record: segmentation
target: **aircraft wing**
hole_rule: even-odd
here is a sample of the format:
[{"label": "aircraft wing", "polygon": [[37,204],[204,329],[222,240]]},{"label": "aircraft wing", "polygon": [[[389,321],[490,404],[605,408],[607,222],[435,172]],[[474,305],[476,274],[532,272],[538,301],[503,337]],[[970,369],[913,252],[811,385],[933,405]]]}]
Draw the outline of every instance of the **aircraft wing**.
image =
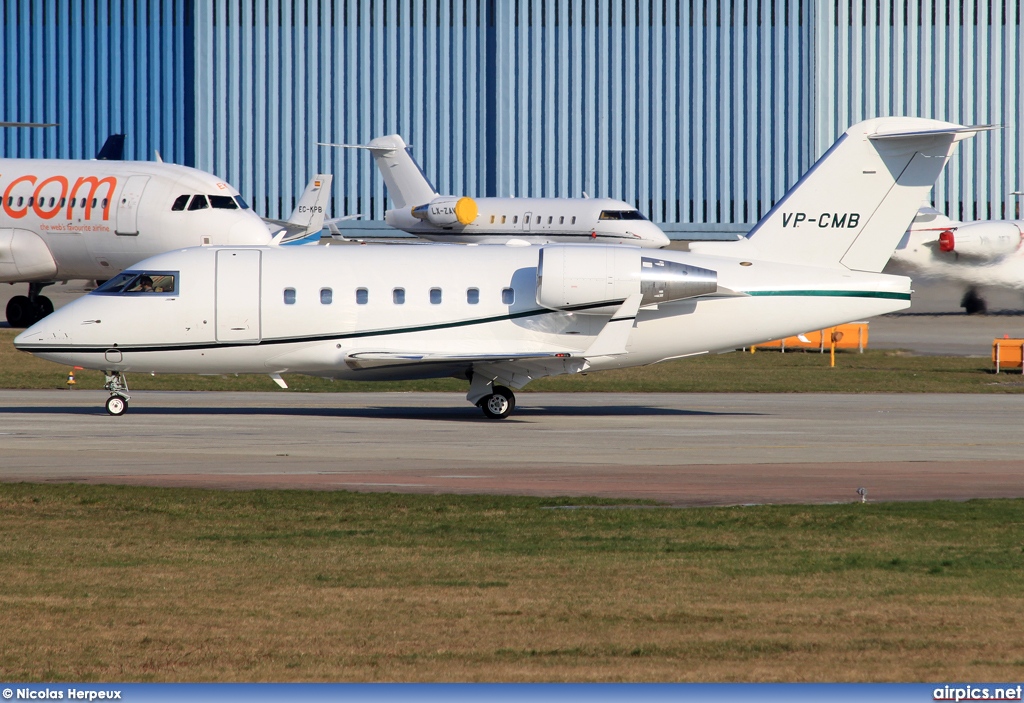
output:
[{"label": "aircraft wing", "polygon": [[373,350],[360,351],[356,350],[346,355],[345,362],[351,369],[364,369],[405,366],[436,365],[456,365],[460,366],[485,363],[492,364],[554,360],[561,362],[573,358],[581,358],[582,354],[563,351],[518,352],[496,354],[492,353],[451,353]]}]

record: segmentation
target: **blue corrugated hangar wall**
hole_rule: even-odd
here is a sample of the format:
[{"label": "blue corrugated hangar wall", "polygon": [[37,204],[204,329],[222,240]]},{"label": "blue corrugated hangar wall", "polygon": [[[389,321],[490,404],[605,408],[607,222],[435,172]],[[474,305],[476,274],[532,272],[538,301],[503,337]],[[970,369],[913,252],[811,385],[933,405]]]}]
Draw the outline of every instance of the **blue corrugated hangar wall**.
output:
[{"label": "blue corrugated hangar wall", "polygon": [[581,0],[161,0],[9,0],[3,5],[1,120],[60,121],[52,130],[0,129],[0,156],[92,157],[108,133],[126,131],[130,156],[147,160],[157,148],[165,158],[213,172],[233,182],[263,215],[286,216],[310,175],[320,170],[335,174],[333,214],[381,220],[386,207],[382,182],[366,153],[315,146],[317,141],[360,143],[392,131],[403,134],[439,191],[458,195],[607,196],[625,199],[671,230],[740,231],[763,214],[851,122],[878,115],[911,114],[967,123],[1002,123],[1007,129],[975,139],[964,147],[934,191],[937,205],[959,219],[1013,216],[1018,202],[1009,192],[1024,188],[1022,0],[960,2],[932,0],[743,1],[693,2]]}]

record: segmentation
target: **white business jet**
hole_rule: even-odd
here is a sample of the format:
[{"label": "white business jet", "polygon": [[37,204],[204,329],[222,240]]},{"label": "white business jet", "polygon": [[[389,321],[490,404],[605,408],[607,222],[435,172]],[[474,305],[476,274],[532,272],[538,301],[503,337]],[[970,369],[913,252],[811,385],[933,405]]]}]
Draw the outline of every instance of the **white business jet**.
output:
[{"label": "white business jet", "polygon": [[910,279],[880,273],[957,143],[979,130],[922,118],[871,119],[851,127],[753,230],[745,248],[732,243],[719,255],[609,245],[432,246],[202,247],[171,252],[145,260],[23,332],[14,342],[17,348],[55,362],[106,371],[109,413],[119,415],[128,407],[127,373],[266,373],[284,387],[283,373],[366,380],[455,376],[469,381],[468,398],[490,418],[505,418],[516,406],[513,390],[541,377],[650,364],[665,360],[726,350],[907,308],[910,300]]},{"label": "white business jet", "polygon": [[661,229],[624,201],[601,198],[500,198],[439,195],[410,155],[410,148],[398,134],[375,138],[366,145],[324,143],[320,145],[369,150],[379,168],[394,208],[386,211],[385,220],[390,226],[428,240],[463,243],[502,243],[515,239],[536,243],[561,242],[625,243],[647,248],[665,247],[671,242]]},{"label": "white business jet", "polygon": [[29,296],[12,296],[6,308],[7,321],[14,327],[28,326],[53,311],[52,301],[40,294],[43,288],[56,282],[77,279],[106,280],[140,259],[173,249],[195,245],[268,245],[277,232],[285,243],[301,243],[320,236],[331,177],[321,174],[313,178],[288,222],[265,221],[255,214],[231,185],[204,171],[169,163],[119,160],[124,135],[114,135],[104,146],[96,160],[0,159],[0,283],[29,283]]},{"label": "white business jet", "polygon": [[894,253],[891,262],[894,269],[911,275],[948,281],[967,286],[960,303],[968,314],[986,312],[987,305],[977,288],[985,286],[1024,290],[1024,220],[960,222],[950,219],[931,207],[923,207],[919,212],[913,223]]}]

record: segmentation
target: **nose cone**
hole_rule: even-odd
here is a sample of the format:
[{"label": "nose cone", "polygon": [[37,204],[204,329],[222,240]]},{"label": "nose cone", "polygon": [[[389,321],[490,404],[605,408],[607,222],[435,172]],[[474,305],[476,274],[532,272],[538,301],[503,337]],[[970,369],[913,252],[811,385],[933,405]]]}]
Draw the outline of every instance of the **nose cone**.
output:
[{"label": "nose cone", "polygon": [[272,234],[266,223],[254,213],[247,211],[249,216],[234,223],[228,233],[229,245],[267,245],[271,242]]},{"label": "nose cone", "polygon": [[14,348],[32,353],[36,353],[41,350],[61,346],[71,345],[72,339],[68,332],[65,323],[67,319],[66,315],[62,314],[63,310],[58,310],[39,321],[25,330],[14,339]]},{"label": "nose cone", "polygon": [[662,248],[670,245],[670,240],[666,234],[655,224],[651,222],[645,222],[645,228],[637,233],[642,237],[641,246],[649,248]]}]

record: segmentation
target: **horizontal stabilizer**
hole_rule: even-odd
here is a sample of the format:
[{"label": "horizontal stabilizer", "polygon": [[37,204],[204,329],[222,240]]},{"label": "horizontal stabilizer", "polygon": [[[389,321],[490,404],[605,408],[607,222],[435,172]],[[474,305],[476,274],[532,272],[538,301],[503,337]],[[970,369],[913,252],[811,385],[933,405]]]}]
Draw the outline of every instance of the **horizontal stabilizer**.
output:
[{"label": "horizontal stabilizer", "polygon": [[920,130],[911,129],[903,130],[883,130],[867,136],[869,140],[883,140],[900,138],[927,137],[938,135],[958,135],[958,140],[971,137],[980,132],[1002,129],[1005,125],[993,124],[991,125],[959,126],[952,126],[943,128]]},{"label": "horizontal stabilizer", "polygon": [[410,154],[410,146],[406,144],[400,135],[394,134],[373,139],[366,145],[319,143],[324,146],[361,149],[370,151],[386,185],[388,195],[395,208],[415,207],[428,203],[439,195]]}]

